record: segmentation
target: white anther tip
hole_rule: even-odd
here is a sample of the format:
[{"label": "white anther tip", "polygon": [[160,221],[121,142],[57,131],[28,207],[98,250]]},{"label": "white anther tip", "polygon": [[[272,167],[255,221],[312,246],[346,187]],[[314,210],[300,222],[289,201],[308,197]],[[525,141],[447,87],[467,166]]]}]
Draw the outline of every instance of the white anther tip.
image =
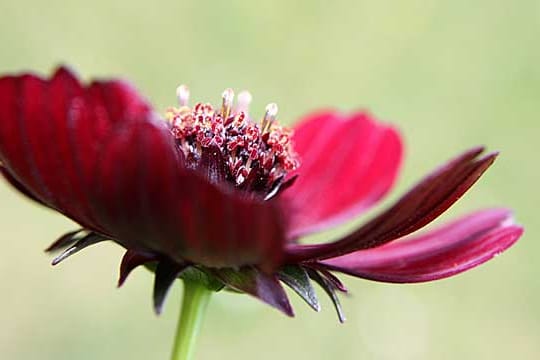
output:
[{"label": "white anther tip", "polygon": [[250,92],[243,90],[245,91],[241,91],[238,95],[238,103],[241,104],[249,105],[250,104],[252,100],[252,96]]},{"label": "white anther tip", "polygon": [[222,98],[224,102],[225,103],[230,104],[233,102],[234,96],[234,91],[230,88],[228,88],[224,90],[222,94]]},{"label": "white anther tip", "polygon": [[178,101],[181,106],[187,106],[188,104],[190,94],[189,89],[186,85],[179,85],[176,90],[176,94]]},{"label": "white anther tip", "polygon": [[277,115],[278,111],[278,107],[276,103],[271,103],[266,106],[266,116],[270,117],[274,117]]},{"label": "white anther tip", "polygon": [[237,101],[236,109],[238,112],[242,111],[247,113],[249,109],[249,106],[252,100],[252,95],[247,91],[243,90],[238,94]]}]

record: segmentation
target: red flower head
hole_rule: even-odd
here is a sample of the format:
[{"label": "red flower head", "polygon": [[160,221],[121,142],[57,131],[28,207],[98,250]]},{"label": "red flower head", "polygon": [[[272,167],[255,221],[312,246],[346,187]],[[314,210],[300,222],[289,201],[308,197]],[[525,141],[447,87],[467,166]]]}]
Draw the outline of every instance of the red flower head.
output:
[{"label": "red flower head", "polygon": [[168,109],[163,120],[133,88],[120,80],[96,81],[85,87],[67,69],[60,68],[51,79],[45,80],[30,74],[0,78],[0,159],[3,176],[24,194],[78,222],[82,228],[61,237],[48,250],[66,250],[53,261],[54,265],[80,249],[104,240],[113,240],[127,249],[121,265],[120,285],[134,267],[145,264],[156,270],[154,298],[158,312],[169,287],[177,277],[198,278],[217,289],[225,287],[254,296],[292,316],[293,312],[281,283],[289,286],[317,311],[320,307],[310,280],[317,282],[332,298],[343,321],[336,292],[347,290],[332,273],[339,272],[362,278],[388,282],[421,282],[452,276],[484,262],[511,246],[524,230],[513,222],[509,210],[490,209],[471,214],[436,230],[408,237],[431,222],[460,198],[495,160],[496,154],[483,155],[482,147],[469,150],[428,175],[393,205],[342,239],[325,244],[303,245],[296,242],[301,236],[336,226],[371,208],[392,188],[402,159],[402,142],[396,129],[363,112],[344,115],[333,111],[314,113],[290,130],[276,123],[277,105],[269,104],[261,122],[254,121],[247,109],[252,96],[243,91],[235,105],[233,90],[225,89],[220,107],[199,103],[190,106],[188,89],[178,87],[179,107]]}]

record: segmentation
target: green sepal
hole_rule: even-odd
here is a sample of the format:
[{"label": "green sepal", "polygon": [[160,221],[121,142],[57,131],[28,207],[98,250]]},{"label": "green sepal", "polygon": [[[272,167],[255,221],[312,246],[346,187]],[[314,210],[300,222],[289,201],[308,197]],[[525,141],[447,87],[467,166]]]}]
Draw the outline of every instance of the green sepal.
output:
[{"label": "green sepal", "polygon": [[217,292],[221,290],[225,287],[224,283],[217,278],[209,271],[202,267],[191,266],[184,271],[180,274],[180,278],[186,281],[196,282],[202,284],[210,290]]},{"label": "green sepal", "polygon": [[294,313],[288,299],[287,295],[278,278],[275,274],[268,274],[252,266],[246,266],[238,269],[227,268],[215,269],[213,271],[216,276],[229,288],[252,296],[281,311],[287,315],[293,317]]},{"label": "green sepal", "polygon": [[292,289],[295,292],[312,308],[316,311],[319,312],[321,308],[318,298],[305,269],[300,266],[294,265],[285,265],[277,274],[279,279]]},{"label": "green sepal", "polygon": [[[186,281],[190,281],[199,283],[203,285],[210,290],[217,292],[222,290],[226,285],[222,282],[208,270],[203,267],[194,266],[190,266],[184,270],[180,273],[179,278]],[[148,270],[155,273],[158,262],[150,262],[143,265],[148,269]]]},{"label": "green sepal", "polygon": [[324,277],[320,275],[317,271],[312,269],[307,269],[310,278],[317,282],[320,287],[325,291],[330,298],[333,303],[338,316],[339,322],[343,323],[347,320],[344,313],[338,296],[337,295],[336,291],[339,290],[331,281]]}]

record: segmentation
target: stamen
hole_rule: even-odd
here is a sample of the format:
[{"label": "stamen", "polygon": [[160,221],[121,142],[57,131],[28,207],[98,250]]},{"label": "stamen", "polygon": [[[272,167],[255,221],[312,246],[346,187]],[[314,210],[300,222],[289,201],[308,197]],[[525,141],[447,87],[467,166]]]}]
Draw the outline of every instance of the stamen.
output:
[{"label": "stamen", "polygon": [[232,89],[228,88],[222,93],[222,102],[221,115],[224,121],[228,119],[230,115],[233,103],[234,97],[234,93]]},{"label": "stamen", "polygon": [[266,133],[270,129],[271,125],[275,122],[277,113],[278,113],[278,108],[277,104],[273,103],[271,103],[266,106],[266,111],[263,119],[261,122],[261,132],[262,134]]},{"label": "stamen", "polygon": [[249,105],[250,105],[252,100],[252,96],[249,92],[244,90],[245,91],[241,91],[238,95],[237,103],[237,107],[236,108],[237,112],[243,112],[247,114],[249,109]]},{"label": "stamen", "polygon": [[[276,119],[278,108],[275,103],[268,104],[260,124],[254,123],[246,112],[251,101],[251,94],[243,90],[238,96],[238,102],[234,108],[234,93],[232,89],[226,89],[222,94],[221,109],[215,109],[211,104],[195,103],[191,109],[188,105],[189,89],[183,85],[176,90],[180,108],[167,108],[166,117],[171,123],[171,132],[175,139],[179,149],[184,155],[188,167],[206,167],[213,166],[223,172],[221,177],[244,191],[252,191],[265,196],[269,194],[273,196],[287,173],[296,169],[299,164],[291,142],[292,131],[279,125]],[[202,158],[210,148],[214,157],[219,158],[222,165],[208,164]]]},{"label": "stamen", "polygon": [[190,91],[189,93],[189,88],[185,85],[179,85],[176,91],[176,95],[180,106],[187,106],[189,101]]}]

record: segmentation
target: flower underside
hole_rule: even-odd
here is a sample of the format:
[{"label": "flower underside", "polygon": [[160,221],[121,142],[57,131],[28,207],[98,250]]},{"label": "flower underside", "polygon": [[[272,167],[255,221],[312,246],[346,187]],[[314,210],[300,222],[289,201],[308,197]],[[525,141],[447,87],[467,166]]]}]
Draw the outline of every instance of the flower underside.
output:
[{"label": "flower underside", "polygon": [[186,86],[182,85],[176,90],[180,107],[170,107],[166,113],[166,119],[171,123],[171,131],[183,155],[187,168],[207,170],[209,181],[216,183],[227,181],[238,189],[257,193],[269,198],[276,193],[288,173],[298,168],[299,164],[298,157],[293,149],[291,141],[292,131],[276,122],[277,105],[272,103],[267,106],[264,117],[259,124],[251,120],[248,113],[248,107],[252,96],[246,91],[239,93],[237,106],[233,106],[234,92],[227,88],[222,95],[222,104],[219,111],[210,104],[198,102],[192,107],[188,107],[189,92]]},{"label": "flower underside", "polygon": [[[175,281],[181,279],[198,282],[214,291],[227,290],[251,295],[276,308],[289,316],[294,316],[294,311],[283,288],[282,283],[286,285],[305,301],[313,310],[318,312],[322,309],[312,282],[315,282],[329,297],[335,308],[339,321],[344,322],[345,316],[337,294],[349,292],[338,278],[323,268],[314,263],[284,265],[275,274],[268,274],[253,266],[247,266],[236,269],[230,268],[216,269],[186,262],[182,263],[175,262],[165,257],[150,253],[128,250],[122,259],[118,283],[119,287],[123,285],[132,271],[138,267],[143,266],[155,273],[153,296],[154,309],[157,314],[161,313],[168,293]],[[64,235],[46,249],[47,253],[62,250],[61,254],[54,258],[51,264],[56,265],[85,248],[104,241],[109,241],[106,237],[80,229]]]},{"label": "flower underside", "polygon": [[[337,277],[315,263],[295,264],[284,265],[279,270],[272,274],[265,273],[255,266],[245,266],[237,269],[229,268],[212,268],[187,262],[179,263],[155,254],[128,250],[122,259],[118,281],[118,287],[123,285],[132,271],[137,268],[143,266],[155,273],[153,296],[154,310],[158,315],[162,312],[166,297],[175,281],[181,279],[199,282],[213,291],[227,290],[251,295],[274,307],[289,316],[294,316],[294,312],[282,284],[286,285],[314,310],[318,312],[322,309],[312,282],[314,282],[327,294],[333,304],[340,322],[345,322],[345,316],[337,293],[347,294],[347,289]],[[66,234],[61,237],[45,250],[49,252],[55,252],[63,250],[51,263],[56,265],[87,247],[110,239],[100,235],[80,229]]]}]

